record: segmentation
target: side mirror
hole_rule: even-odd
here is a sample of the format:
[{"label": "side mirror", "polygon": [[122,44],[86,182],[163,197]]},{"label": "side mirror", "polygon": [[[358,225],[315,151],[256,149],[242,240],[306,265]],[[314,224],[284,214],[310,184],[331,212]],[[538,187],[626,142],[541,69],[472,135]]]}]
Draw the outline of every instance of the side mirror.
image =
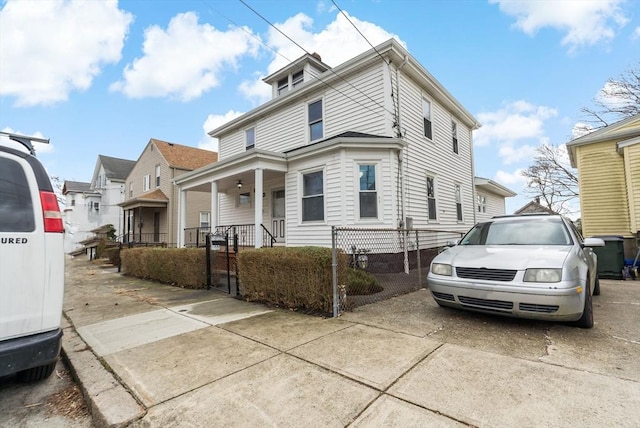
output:
[{"label": "side mirror", "polygon": [[591,238],[585,238],[583,244],[584,247],[604,247],[605,245],[605,241],[599,238],[593,238],[589,237]]},{"label": "side mirror", "polygon": [[446,246],[451,247],[458,245],[460,241],[460,239],[457,239],[448,241],[447,242]]}]

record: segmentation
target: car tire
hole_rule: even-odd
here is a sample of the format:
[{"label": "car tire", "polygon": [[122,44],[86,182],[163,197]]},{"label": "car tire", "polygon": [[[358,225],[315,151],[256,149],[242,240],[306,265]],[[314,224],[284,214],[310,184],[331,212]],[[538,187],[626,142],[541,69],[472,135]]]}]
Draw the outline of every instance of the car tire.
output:
[{"label": "car tire", "polygon": [[43,380],[47,378],[51,375],[54,370],[56,365],[56,361],[46,365],[35,367],[25,370],[21,371],[17,373],[18,379],[23,382],[33,382]]},{"label": "car tire", "polygon": [[595,296],[599,296],[601,292],[600,287],[599,277],[596,273],[595,282],[595,284],[593,294]]},{"label": "car tire", "polygon": [[587,280],[585,292],[585,300],[583,312],[581,318],[575,322],[575,325],[580,328],[584,328],[587,329],[592,328],[594,324],[593,315],[592,297],[589,285],[590,285],[589,279]]}]

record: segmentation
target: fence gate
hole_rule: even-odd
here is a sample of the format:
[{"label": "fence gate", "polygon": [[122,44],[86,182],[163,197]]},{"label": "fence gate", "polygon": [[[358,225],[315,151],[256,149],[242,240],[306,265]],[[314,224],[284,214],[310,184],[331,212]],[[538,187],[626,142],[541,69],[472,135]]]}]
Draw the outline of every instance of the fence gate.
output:
[{"label": "fence gate", "polygon": [[230,238],[228,233],[224,235],[218,234],[206,234],[206,241],[207,289],[215,288],[236,296],[239,294],[238,272],[237,260],[238,242],[237,233],[231,237],[232,243],[232,249],[229,244]]},{"label": "fence gate", "polygon": [[[418,290],[426,286],[426,276],[431,261],[442,247],[450,241],[461,238],[462,232],[417,229],[369,229],[332,227],[333,277],[333,315],[338,316],[341,312],[351,310],[355,307],[379,301]],[[338,268],[346,264],[346,269]]]}]

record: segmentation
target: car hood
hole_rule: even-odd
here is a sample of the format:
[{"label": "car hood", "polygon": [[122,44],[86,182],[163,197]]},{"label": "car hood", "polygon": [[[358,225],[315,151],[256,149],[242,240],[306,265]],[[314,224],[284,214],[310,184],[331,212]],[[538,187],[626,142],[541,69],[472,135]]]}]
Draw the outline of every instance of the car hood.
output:
[{"label": "car hood", "polygon": [[438,255],[433,262],[450,264],[457,267],[523,270],[529,268],[562,268],[567,256],[571,250],[572,246],[517,246],[503,245],[495,246],[457,245]]}]

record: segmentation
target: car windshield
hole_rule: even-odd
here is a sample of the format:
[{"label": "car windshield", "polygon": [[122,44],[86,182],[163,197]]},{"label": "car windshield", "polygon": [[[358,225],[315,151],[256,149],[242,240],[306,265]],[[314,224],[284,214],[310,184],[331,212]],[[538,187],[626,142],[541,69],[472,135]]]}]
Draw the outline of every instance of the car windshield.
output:
[{"label": "car windshield", "polygon": [[550,218],[522,219],[520,218],[513,221],[487,222],[477,224],[465,235],[460,244],[463,245],[571,245],[572,241],[571,237],[564,223],[559,218]]}]

